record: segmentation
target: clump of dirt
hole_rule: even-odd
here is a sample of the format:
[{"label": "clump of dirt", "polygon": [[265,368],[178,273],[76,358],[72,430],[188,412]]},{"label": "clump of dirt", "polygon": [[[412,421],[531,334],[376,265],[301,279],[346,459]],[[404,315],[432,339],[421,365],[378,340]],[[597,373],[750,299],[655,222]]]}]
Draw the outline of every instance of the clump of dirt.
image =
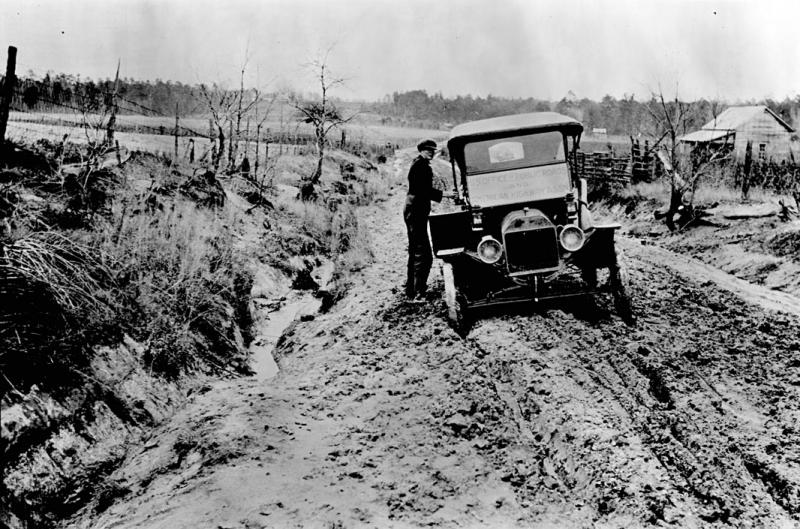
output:
[{"label": "clump of dirt", "polygon": [[225,203],[225,191],[214,172],[209,170],[205,170],[195,174],[181,183],[179,187],[179,191],[198,204],[205,207],[222,207]]},{"label": "clump of dirt", "polygon": [[800,262],[800,224],[796,223],[793,226],[768,236],[764,244],[765,248],[771,253],[780,257],[786,257],[796,262]]}]

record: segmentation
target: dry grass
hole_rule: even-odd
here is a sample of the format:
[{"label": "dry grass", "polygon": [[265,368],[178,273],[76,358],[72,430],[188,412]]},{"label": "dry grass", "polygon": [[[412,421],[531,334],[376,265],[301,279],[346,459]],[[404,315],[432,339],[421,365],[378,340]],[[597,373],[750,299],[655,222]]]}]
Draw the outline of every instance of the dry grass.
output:
[{"label": "dry grass", "polygon": [[16,239],[4,239],[0,244],[0,291],[3,301],[0,311],[0,370],[4,378],[0,387],[7,389],[19,386],[24,389],[32,383],[41,383],[51,379],[65,383],[76,370],[89,363],[89,343],[103,343],[119,335],[116,320],[121,308],[112,271],[95,253],[72,238],[53,231],[29,232]]},{"label": "dry grass", "polygon": [[[58,202],[61,210],[80,215],[68,193],[58,189],[42,197],[49,209],[27,207],[25,202],[17,203],[10,217],[11,230],[3,235],[0,262],[0,290],[7,301],[0,312],[3,375],[22,387],[41,382],[41,372],[65,373],[90,361],[92,345],[129,333],[147,345],[147,362],[154,372],[172,377],[191,369],[225,371],[244,369],[244,348],[249,320],[247,305],[252,276],[244,250],[235,247],[236,236],[230,227],[237,226],[239,210],[229,207],[214,209],[203,208],[172,190],[175,177],[159,160],[146,158],[140,170],[157,182],[142,194],[140,186],[117,183],[112,192],[112,206],[77,227],[43,223],[40,219]],[[18,184],[20,194],[43,193],[36,181],[49,176],[33,175]]]},{"label": "dry grass", "polygon": [[388,184],[376,174],[371,185],[360,184],[360,194],[344,197],[329,197],[329,201],[307,202],[296,200],[288,200],[280,203],[281,210],[296,220],[291,223],[298,225],[303,234],[313,241],[319,242],[322,252],[334,262],[332,285],[327,293],[326,308],[342,298],[349,288],[355,272],[363,268],[373,261],[374,257],[368,236],[360,227],[356,211],[357,204],[368,203]]},{"label": "dry grass", "polygon": [[[344,295],[354,272],[373,260],[369,242],[359,225],[355,208],[385,194],[390,184],[387,170],[374,171],[367,163],[351,154],[333,152],[326,160],[320,201],[311,203],[268,197],[278,208],[262,204],[257,215],[242,201],[212,209],[201,207],[180,193],[189,169],[154,156],[140,154],[129,160],[124,172],[103,180],[103,207],[87,210],[91,203],[71,200],[70,194],[43,168],[20,171],[8,204],[12,211],[4,220],[12,229],[3,233],[0,260],[0,291],[14,309],[0,312],[1,369],[8,382],[24,387],[41,382],[43,372],[53,373],[51,381],[74,368],[85,366],[91,360],[93,344],[116,341],[126,332],[146,345],[146,363],[156,373],[172,377],[189,370],[229,371],[245,369],[244,347],[249,317],[247,305],[253,275],[249,264],[255,255],[289,273],[294,272],[291,258],[325,256],[334,262],[334,283],[327,301],[334,301]],[[283,156],[276,160],[276,180],[296,184],[314,166],[312,156]],[[339,163],[352,162],[358,166],[348,195],[335,194],[333,183],[342,181]],[[244,224],[262,231],[257,245],[240,243]],[[16,200],[23,194],[40,196],[34,203]],[[227,189],[237,189],[235,175],[225,180]],[[86,220],[80,223],[61,222],[74,215]],[[52,149],[45,149],[44,156],[53,156]]]},{"label": "dry grass", "polygon": [[699,186],[694,195],[694,203],[698,205],[708,204],[716,202],[725,203],[766,202],[777,202],[781,197],[790,195],[783,195],[773,190],[760,187],[750,187],[747,199],[743,199],[741,190],[729,185],[722,183],[719,184],[706,184]]},{"label": "dry grass", "polygon": [[152,368],[159,373],[175,376],[187,369],[216,368],[226,370],[232,359],[242,361],[242,341],[237,326],[246,327],[246,305],[252,278],[245,254],[235,246],[235,235],[229,227],[236,225],[239,210],[228,206],[218,210],[202,208],[188,199],[173,197],[166,198],[161,208],[148,209],[142,195],[128,194],[103,230],[97,233],[95,245],[113,259],[118,276],[125,279],[119,285],[131,302],[129,309],[139,314],[145,324],[138,326],[131,331],[148,345],[148,360]]},{"label": "dry grass", "polygon": [[[57,232],[48,231],[31,233],[4,246],[4,257],[0,265],[0,273],[4,280],[3,287],[23,288],[24,284],[32,288],[42,288],[48,292],[54,301],[64,312],[75,313],[88,310],[105,315],[111,314],[107,300],[99,296],[104,290],[103,284],[108,282],[112,274],[108,268],[93,256],[91,252],[74,241]],[[12,295],[9,291],[3,289],[3,295]]]},{"label": "dry grass", "polygon": [[[741,190],[723,182],[717,183],[701,183],[695,191],[693,203],[697,206],[701,206],[716,203],[776,202],[782,198],[788,198],[789,194],[781,194],[769,189],[758,187],[750,188],[747,200],[743,199]],[[657,181],[653,182],[643,182],[624,187],[618,194],[623,201],[633,199],[641,201],[650,201],[667,205],[669,201],[670,185],[668,181]]]}]

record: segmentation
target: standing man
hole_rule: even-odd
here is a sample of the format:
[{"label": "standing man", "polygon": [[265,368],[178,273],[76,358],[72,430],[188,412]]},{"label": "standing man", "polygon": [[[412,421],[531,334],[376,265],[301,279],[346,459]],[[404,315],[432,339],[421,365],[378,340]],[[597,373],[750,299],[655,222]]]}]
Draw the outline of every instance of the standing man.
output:
[{"label": "standing man", "polygon": [[414,159],[408,174],[408,192],[403,213],[408,235],[408,263],[407,267],[406,296],[412,299],[423,299],[427,286],[427,281],[432,263],[432,251],[427,229],[428,218],[431,208],[431,200],[439,202],[443,199],[443,191],[433,188],[433,173],[430,162],[436,154],[437,144],[432,140],[428,139],[418,143],[417,148],[420,154]]}]

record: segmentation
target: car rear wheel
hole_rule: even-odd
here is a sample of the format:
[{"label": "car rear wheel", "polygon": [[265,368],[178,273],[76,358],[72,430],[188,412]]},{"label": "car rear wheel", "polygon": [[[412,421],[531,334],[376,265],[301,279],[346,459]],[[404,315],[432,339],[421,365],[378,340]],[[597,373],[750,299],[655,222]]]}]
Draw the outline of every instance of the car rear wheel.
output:
[{"label": "car rear wheel", "polygon": [[460,290],[456,281],[456,272],[452,263],[445,261],[442,265],[442,274],[444,282],[444,299],[447,309],[447,318],[449,323],[458,334],[462,337],[466,335],[469,329],[468,308],[466,297]]},{"label": "car rear wheel", "polygon": [[616,310],[619,315],[626,324],[633,325],[636,321],[630,294],[630,283],[626,260],[620,248],[615,249],[614,261],[609,267],[609,285],[613,297]]}]

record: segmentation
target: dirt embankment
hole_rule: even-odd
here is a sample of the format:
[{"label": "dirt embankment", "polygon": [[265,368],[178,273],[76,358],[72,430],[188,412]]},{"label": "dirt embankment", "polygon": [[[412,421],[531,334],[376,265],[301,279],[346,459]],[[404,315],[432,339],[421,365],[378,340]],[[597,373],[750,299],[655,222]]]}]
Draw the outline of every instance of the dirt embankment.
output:
[{"label": "dirt embankment", "polygon": [[[139,153],[120,167],[112,152],[110,167],[89,175],[104,185],[94,210],[82,211],[58,171],[39,150],[48,146],[47,142],[20,149],[0,167],[0,289],[3,293],[0,401],[3,463],[0,490],[0,527],[48,527],[70,516],[87,503],[106,506],[128,490],[105,479],[146,436],[173,415],[205,381],[253,373],[247,361],[272,345],[285,326],[297,316],[335,302],[348,288],[344,276],[367,259],[352,209],[386,184],[383,169],[362,158],[334,150],[326,161],[323,189],[330,201],[316,205],[298,204],[294,184],[312,159],[285,156],[276,167],[280,186],[266,197],[254,193],[252,181],[225,175],[223,183],[212,173]],[[98,255],[103,258],[104,281],[86,282]],[[90,300],[104,319],[93,325],[94,312],[67,311],[64,306],[83,308]],[[262,325],[267,313],[269,320],[286,319],[281,325]],[[57,253],[61,248],[90,250]],[[335,163],[348,164],[337,172]]]},{"label": "dirt embankment", "polygon": [[[730,199],[712,204],[698,204],[707,216],[698,225],[673,233],[668,232],[663,220],[655,220],[653,214],[658,207],[654,201],[632,202],[610,208],[617,217],[625,216],[628,235],[700,261],[715,268],[749,282],[800,298],[800,218],[781,219],[779,215],[781,208],[777,197],[747,202]],[[790,204],[793,200],[786,196],[783,201]]]},{"label": "dirt embankment", "polygon": [[[611,301],[602,295],[597,303],[541,306],[534,311],[486,313],[463,341],[445,324],[443,303],[435,298],[427,305],[408,304],[401,297],[404,265],[404,228],[399,214],[403,191],[397,188],[386,205],[362,210],[361,221],[370,228],[376,262],[361,272],[353,290],[330,313],[304,318],[285,333],[276,351],[282,371],[276,378],[218,382],[204,388],[172,422],[153,432],[148,443],[125,461],[110,483],[118,496],[84,511],[69,527],[493,527],[796,527],[800,522],[800,321],[797,313],[769,311],[668,264],[669,252],[654,262],[646,245],[628,243],[639,326],[627,327],[609,309]],[[442,288],[438,276],[432,278],[434,293]]]}]

